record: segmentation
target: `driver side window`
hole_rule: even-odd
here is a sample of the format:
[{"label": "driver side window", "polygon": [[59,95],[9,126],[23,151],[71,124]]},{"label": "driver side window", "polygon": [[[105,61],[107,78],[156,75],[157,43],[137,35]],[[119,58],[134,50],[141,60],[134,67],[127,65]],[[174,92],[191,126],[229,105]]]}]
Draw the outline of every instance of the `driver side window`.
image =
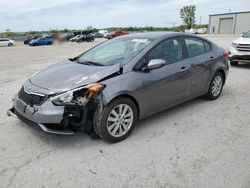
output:
[{"label": "driver side window", "polygon": [[150,61],[152,59],[163,59],[169,64],[171,64],[179,61],[182,60],[182,49],[181,40],[177,38],[172,38],[174,39],[168,39],[162,42],[155,47],[148,53],[148,61]]}]

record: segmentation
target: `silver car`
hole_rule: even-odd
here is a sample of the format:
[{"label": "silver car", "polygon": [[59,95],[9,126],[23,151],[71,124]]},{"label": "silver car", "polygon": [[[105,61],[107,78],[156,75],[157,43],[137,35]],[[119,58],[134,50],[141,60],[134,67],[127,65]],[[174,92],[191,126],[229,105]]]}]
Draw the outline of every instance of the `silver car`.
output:
[{"label": "silver car", "polygon": [[208,99],[213,100],[219,97],[225,83],[228,71],[228,52],[202,37],[182,33],[150,32],[122,36],[103,43],[85,52],[74,58],[55,64],[36,74],[27,80],[13,99],[13,107],[7,111],[9,116],[15,116],[25,123],[39,126],[44,132],[59,134],[70,135],[79,129],[89,130],[108,142],[118,142],[128,137],[133,130],[137,121],[186,101],[203,95]]}]

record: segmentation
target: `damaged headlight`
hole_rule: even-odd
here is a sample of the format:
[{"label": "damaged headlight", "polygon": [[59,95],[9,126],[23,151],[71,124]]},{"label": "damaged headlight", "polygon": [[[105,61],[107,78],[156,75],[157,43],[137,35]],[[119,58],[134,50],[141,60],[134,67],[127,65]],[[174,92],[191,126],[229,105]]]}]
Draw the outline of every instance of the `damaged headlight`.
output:
[{"label": "damaged headlight", "polygon": [[94,83],[96,84],[91,84],[87,86],[80,88],[75,89],[64,93],[56,96],[52,98],[51,99],[55,105],[73,105],[77,104],[82,105],[86,104],[86,102],[97,96],[105,87],[105,85],[98,83]]}]

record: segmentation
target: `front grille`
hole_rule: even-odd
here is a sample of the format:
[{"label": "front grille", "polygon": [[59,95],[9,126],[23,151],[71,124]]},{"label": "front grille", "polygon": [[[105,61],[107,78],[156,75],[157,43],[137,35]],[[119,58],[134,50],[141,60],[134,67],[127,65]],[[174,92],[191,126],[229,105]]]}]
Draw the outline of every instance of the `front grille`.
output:
[{"label": "front grille", "polygon": [[25,92],[24,87],[22,87],[18,94],[19,99],[21,100],[28,105],[32,106],[35,105],[39,106],[40,105],[46,100],[46,96],[42,96],[34,94],[27,94],[29,93]]},{"label": "front grille", "polygon": [[250,44],[237,44],[236,48],[237,48],[238,51],[246,52],[250,52]]}]

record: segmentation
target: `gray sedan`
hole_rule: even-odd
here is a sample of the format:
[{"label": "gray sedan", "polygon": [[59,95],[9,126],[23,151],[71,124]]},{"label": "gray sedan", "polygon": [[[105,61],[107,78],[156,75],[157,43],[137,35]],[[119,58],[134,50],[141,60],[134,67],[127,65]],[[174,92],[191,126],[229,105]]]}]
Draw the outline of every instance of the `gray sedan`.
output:
[{"label": "gray sedan", "polygon": [[186,101],[204,95],[207,99],[214,100],[220,96],[228,74],[228,52],[202,37],[182,33],[150,32],[122,36],[103,43],[74,58],[55,64],[36,74],[27,80],[13,99],[13,107],[7,111],[8,115],[17,117],[22,121],[39,127],[44,131],[49,133],[69,135],[80,129],[84,129],[95,134],[109,142],[118,142],[128,137],[133,130],[137,121]]}]

